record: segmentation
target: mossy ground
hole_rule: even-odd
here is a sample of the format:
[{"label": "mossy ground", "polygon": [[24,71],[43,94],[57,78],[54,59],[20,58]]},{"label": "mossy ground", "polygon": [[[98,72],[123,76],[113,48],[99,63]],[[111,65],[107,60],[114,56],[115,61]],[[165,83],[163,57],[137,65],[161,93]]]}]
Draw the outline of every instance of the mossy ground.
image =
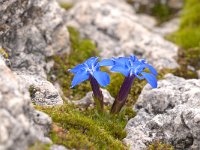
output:
[{"label": "mossy ground", "polygon": [[131,110],[125,109],[118,115],[113,116],[109,114],[109,112],[105,110],[103,113],[97,113],[95,109],[90,109],[82,111],[72,105],[68,104],[64,104],[63,106],[47,107],[41,107],[37,106],[36,108],[50,115],[54,122],[50,136],[54,143],[64,145],[68,148],[73,149],[71,148],[80,149],[128,149],[121,141],[127,135],[124,129],[128,119],[134,117],[135,113]]},{"label": "mossy ground", "polygon": [[29,150],[49,150],[51,145],[49,144],[44,144],[40,142],[36,142],[27,149]]},{"label": "mossy ground", "polygon": [[200,12],[199,14],[200,6],[200,1],[198,0],[185,0],[185,4],[183,10],[181,18],[181,22],[180,27],[178,31],[166,37],[168,39],[174,42],[179,45],[180,45],[179,56],[178,60],[182,67],[188,70],[187,67],[190,66],[194,67],[196,70],[200,69],[200,18]]},{"label": "mossy ground", "polygon": [[163,143],[159,141],[154,141],[152,144],[151,143],[147,149],[148,150],[174,150],[174,147],[172,145]]}]

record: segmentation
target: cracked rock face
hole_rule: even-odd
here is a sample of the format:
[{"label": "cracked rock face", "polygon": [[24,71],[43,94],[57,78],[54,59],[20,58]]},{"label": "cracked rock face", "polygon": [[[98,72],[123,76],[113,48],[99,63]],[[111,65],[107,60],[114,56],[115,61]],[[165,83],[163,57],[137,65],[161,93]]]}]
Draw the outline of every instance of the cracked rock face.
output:
[{"label": "cracked rock face", "polygon": [[83,37],[89,38],[95,41],[102,57],[106,58],[110,57],[117,56],[129,55],[133,53],[141,57],[148,58],[146,59],[158,69],[165,68],[175,68],[178,66],[175,60],[177,53],[178,47],[171,43],[167,41],[161,36],[148,30],[148,26],[152,26],[150,19],[146,17],[137,16],[131,7],[131,6],[124,2],[119,0],[115,3],[110,0],[97,0],[95,1],[90,0],[86,1],[81,1],[72,8],[69,11],[67,22],[67,24],[76,27],[81,33]]},{"label": "cracked rock face", "polygon": [[[21,86],[22,84],[12,72],[5,64],[2,58],[0,56],[0,113],[0,150],[7,150],[7,149],[11,150],[15,149],[16,150],[22,150],[26,149],[28,145],[33,144],[36,140],[45,139],[44,135],[46,130],[51,122],[50,122],[48,117],[43,117],[46,115],[39,115],[41,116],[36,122],[33,118],[36,113],[32,107],[31,102],[29,95],[28,90],[24,89],[24,86]],[[44,130],[40,131],[36,130],[36,126],[41,129],[41,121]]]},{"label": "cracked rock face", "polygon": [[134,107],[137,112],[137,116],[129,121],[126,127],[128,134],[124,141],[127,144],[131,144],[131,149],[138,150],[144,149],[150,143],[154,140],[159,140],[171,144],[178,150],[200,150],[200,80],[194,79],[188,80],[168,74],[165,79],[158,82],[158,89],[152,89],[147,85],[143,90],[137,102]]},{"label": "cracked rock face", "polygon": [[68,32],[66,28],[63,14],[63,10],[59,7],[56,1],[52,0],[25,0],[21,1],[17,0],[8,0],[6,1],[0,1],[0,45],[8,52],[11,63],[12,70],[18,71],[21,73],[23,72],[31,74],[38,75],[42,77],[46,77],[44,68],[46,64],[45,59],[46,56],[50,56],[56,53],[69,52],[69,37]]}]

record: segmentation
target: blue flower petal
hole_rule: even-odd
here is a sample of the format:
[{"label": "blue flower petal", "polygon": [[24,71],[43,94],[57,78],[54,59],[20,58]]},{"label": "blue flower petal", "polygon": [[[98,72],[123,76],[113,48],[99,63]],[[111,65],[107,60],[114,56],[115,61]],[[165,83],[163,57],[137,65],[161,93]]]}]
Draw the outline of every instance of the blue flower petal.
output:
[{"label": "blue flower petal", "polygon": [[145,64],[146,66],[151,72],[153,74],[156,76],[158,75],[158,74],[154,67],[149,64]]},{"label": "blue flower petal", "polygon": [[105,72],[97,71],[96,73],[95,71],[93,75],[94,77],[101,86],[106,86],[110,83],[110,79],[109,75]]},{"label": "blue flower petal", "polygon": [[85,69],[83,68],[85,68],[83,64],[80,64],[71,69],[69,69],[70,72],[75,74],[80,71],[83,70]]},{"label": "blue flower petal", "polygon": [[131,61],[136,62],[134,61],[138,61],[137,57],[135,55],[131,55],[130,57]]},{"label": "blue flower petal", "polygon": [[113,66],[114,65],[114,61],[109,59],[103,59],[100,63],[99,61],[99,65],[102,66]]},{"label": "blue flower petal", "polygon": [[126,66],[114,65],[116,66],[113,66],[110,70],[114,72],[118,72],[123,74],[124,76],[128,76],[129,75],[129,71],[128,68],[124,67]]},{"label": "blue flower petal", "polygon": [[88,79],[89,77],[89,75],[86,70],[82,70],[84,71],[77,72],[74,77],[72,81],[72,85],[71,88],[72,88],[78,84]]},{"label": "blue flower petal", "polygon": [[143,72],[141,73],[143,76],[147,81],[153,88],[157,88],[157,80],[155,76],[149,73]]},{"label": "blue flower petal", "polygon": [[120,57],[118,58],[113,58],[114,61],[116,65],[124,65],[128,64],[129,60],[129,58],[125,57]]},{"label": "blue flower petal", "polygon": [[88,59],[83,63],[85,64],[90,68],[92,68],[92,65],[95,65],[97,63],[98,57],[92,57]]}]

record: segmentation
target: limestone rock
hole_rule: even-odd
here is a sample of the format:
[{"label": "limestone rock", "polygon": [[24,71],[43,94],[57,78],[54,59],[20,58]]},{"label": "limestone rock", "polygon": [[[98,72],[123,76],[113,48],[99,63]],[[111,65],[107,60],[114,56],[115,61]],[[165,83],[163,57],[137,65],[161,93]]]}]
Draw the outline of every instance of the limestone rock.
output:
[{"label": "limestone rock", "polygon": [[5,64],[3,60],[0,57],[0,113],[0,150],[5,150],[9,149],[22,150],[26,149],[28,145],[32,143],[36,140],[37,140],[37,132],[31,122],[32,114],[34,111],[32,107],[31,106],[31,102],[28,91],[23,88],[20,85],[17,79],[17,78]]},{"label": "limestone rock", "polygon": [[21,82],[23,82],[23,85],[28,89],[29,89],[32,101],[34,103],[37,105],[43,106],[54,105],[62,105],[63,103],[63,101],[60,95],[58,90],[53,86],[53,84],[46,80],[37,76],[31,75],[18,74],[18,77]]},{"label": "limestone rock", "polygon": [[158,88],[152,90],[149,85],[145,86],[134,107],[137,112],[136,117],[130,120],[127,125],[126,128],[128,134],[124,141],[126,144],[130,144],[130,148],[135,150],[139,150],[143,149],[149,145],[153,140],[159,140],[173,145],[176,150],[199,150],[200,148],[200,102],[200,80],[196,79],[185,80],[185,79],[168,74],[165,79],[158,82]]},{"label": "limestone rock", "polygon": [[11,63],[12,70],[26,73],[39,75],[42,77],[46,77],[45,73],[44,68],[46,64],[45,59],[46,56],[50,56],[56,53],[69,52],[69,37],[68,32],[65,25],[64,14],[63,15],[64,10],[61,9],[55,0],[25,0],[21,1],[15,0],[8,0],[6,1],[0,2],[0,45],[8,52]]},{"label": "limestone rock", "polygon": [[96,43],[102,57],[105,58],[117,56],[129,55],[133,53],[141,57],[147,58],[147,61],[154,65],[157,69],[166,68],[176,68],[178,65],[175,59],[177,53],[178,47],[171,43],[167,41],[161,36],[155,33],[149,31],[145,26],[149,25],[148,19],[144,19],[142,22],[142,17],[138,17],[130,5],[129,5],[123,1],[118,0],[115,4],[112,0],[95,0],[97,1],[90,0],[87,1],[82,1],[78,3],[72,8],[69,11],[67,22],[67,24],[75,27],[79,30],[83,37],[90,38]]},{"label": "limestone rock", "polygon": [[35,110],[32,114],[32,124],[37,131],[37,134],[36,134],[38,141],[39,139],[42,143],[47,144],[52,144],[52,142],[50,138],[46,137],[47,135],[48,137],[48,134],[51,128],[52,120],[48,115],[40,111]]},{"label": "limestone rock", "polygon": [[156,5],[161,4],[162,4],[169,8],[174,10],[178,10],[182,8],[183,6],[184,1],[182,0],[132,0],[132,2],[131,2],[135,9],[138,11],[142,9],[142,11],[147,12],[145,13],[150,13],[152,9],[156,7]]},{"label": "limestone rock", "polygon": [[164,37],[165,36],[174,32],[178,30],[179,28],[180,23],[180,19],[179,18],[175,18],[171,20],[170,20],[167,22],[162,24],[161,26],[152,28],[152,30],[158,34],[159,34]]}]

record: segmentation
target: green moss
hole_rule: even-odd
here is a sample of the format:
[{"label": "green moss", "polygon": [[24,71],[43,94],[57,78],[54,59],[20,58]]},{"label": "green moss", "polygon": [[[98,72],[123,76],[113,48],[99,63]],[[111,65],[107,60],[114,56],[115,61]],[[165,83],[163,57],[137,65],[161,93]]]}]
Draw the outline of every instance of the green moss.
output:
[{"label": "green moss", "polygon": [[200,14],[198,10],[200,10],[200,1],[198,0],[186,0],[185,3],[185,7],[184,5],[183,12],[181,18],[181,23],[180,27],[178,31],[168,36],[167,39],[168,39],[176,43],[182,47],[179,51],[179,56],[178,60],[181,65],[182,68],[187,69],[188,64],[189,65],[192,66],[196,69],[200,69],[200,18]]},{"label": "green moss", "polygon": [[31,87],[30,85],[29,90],[30,97],[33,97],[35,94],[36,90],[32,85]]},{"label": "green moss", "polygon": [[167,39],[168,39],[174,42],[179,45],[187,51],[189,48],[200,47],[200,26],[198,27],[191,27],[179,29],[178,31],[168,36]]},{"label": "green moss", "polygon": [[8,59],[9,55],[8,57],[8,54],[5,49],[1,48],[0,49],[0,56],[1,54],[4,58]]},{"label": "green moss", "polygon": [[50,150],[50,146],[52,145],[48,144],[44,144],[40,142],[37,142],[35,143],[28,148],[28,150]]},{"label": "green moss", "polygon": [[174,150],[174,147],[172,145],[163,143],[158,141],[155,141],[155,142],[149,145],[147,149],[148,150]]},{"label": "green moss", "polygon": [[64,3],[59,3],[60,7],[65,8],[63,9],[68,10],[72,8],[73,6],[73,4],[71,3],[62,2]]},{"label": "green moss", "polygon": [[80,111],[74,106],[67,104],[62,105],[64,106],[46,107],[38,107],[36,108],[48,114],[52,117],[54,124],[50,136],[54,143],[58,144],[62,144],[71,149],[73,148],[78,149],[128,149],[121,141],[126,135],[124,128],[127,123],[128,119],[134,117],[135,113],[128,108],[124,109],[119,115],[111,116],[107,110],[103,114],[98,114],[95,109],[89,109],[85,111]]},{"label": "green moss", "polygon": [[[88,39],[84,39],[80,38],[79,32],[74,28],[72,27],[68,27],[68,30],[70,34],[71,49],[71,53],[69,54],[65,54],[53,56],[52,58],[55,62],[54,66],[50,72],[49,76],[48,77],[51,82],[57,82],[60,84],[64,94],[66,97],[70,97],[72,99],[79,99],[83,97],[87,92],[91,90],[91,88],[89,82],[84,82],[77,86],[72,89],[70,89],[71,83],[73,76],[73,74],[68,72],[67,70],[72,68],[78,64],[79,64],[83,62],[87,59],[93,56],[97,56],[98,54],[96,47],[92,41]],[[56,75],[56,78],[50,78],[54,75]]]},{"label": "green moss", "polygon": [[160,23],[161,23],[170,19],[174,13],[174,10],[172,9],[167,5],[166,4],[156,3],[154,7],[153,7],[151,11],[152,11],[152,15],[156,17],[159,22]]}]

